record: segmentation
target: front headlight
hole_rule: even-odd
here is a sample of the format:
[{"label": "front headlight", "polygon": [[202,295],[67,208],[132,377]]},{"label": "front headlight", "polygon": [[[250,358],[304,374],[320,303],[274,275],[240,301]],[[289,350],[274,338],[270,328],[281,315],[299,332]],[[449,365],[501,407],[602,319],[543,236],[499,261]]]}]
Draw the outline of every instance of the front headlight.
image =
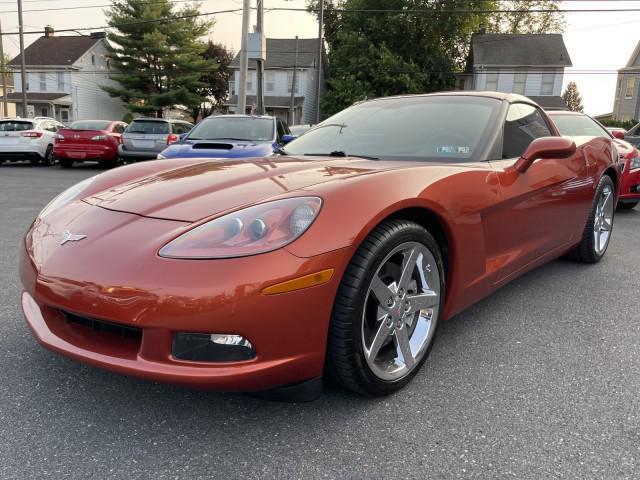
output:
[{"label": "front headlight", "polygon": [[160,153],[157,154],[157,159],[166,159],[166,157]]},{"label": "front headlight", "polygon": [[640,168],[640,157],[633,157],[630,161],[630,170],[636,169]]},{"label": "front headlight", "polygon": [[94,181],[95,177],[90,177],[72,186],[57,196],[48,204],[44,208],[40,213],[38,217],[42,218],[54,211],[73,201],[87,187]]},{"label": "front headlight", "polygon": [[160,257],[184,259],[207,259],[241,257],[264,253],[284,247],[300,237],[311,225],[320,211],[322,200],[317,197],[296,197],[287,199],[273,201],[257,205],[225,215],[203,224],[187,232],[165,245],[159,252]]}]

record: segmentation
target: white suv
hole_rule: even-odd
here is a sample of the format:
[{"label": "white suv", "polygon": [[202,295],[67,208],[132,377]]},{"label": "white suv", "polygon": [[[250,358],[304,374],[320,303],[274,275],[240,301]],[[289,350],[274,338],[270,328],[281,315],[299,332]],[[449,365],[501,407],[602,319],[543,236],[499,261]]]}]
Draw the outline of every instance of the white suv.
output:
[{"label": "white suv", "polygon": [[29,160],[34,164],[52,165],[54,163],[53,152],[54,140],[58,129],[64,125],[52,118],[43,117],[32,118],[0,118],[0,164],[7,160]]}]

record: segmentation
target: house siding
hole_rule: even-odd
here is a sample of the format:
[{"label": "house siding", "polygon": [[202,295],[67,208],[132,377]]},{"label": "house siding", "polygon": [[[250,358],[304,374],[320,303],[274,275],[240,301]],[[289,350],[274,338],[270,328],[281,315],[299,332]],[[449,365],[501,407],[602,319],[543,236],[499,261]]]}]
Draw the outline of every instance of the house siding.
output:
[{"label": "house siding", "polygon": [[[553,68],[541,68],[537,67],[534,69],[517,69],[517,73],[526,73],[527,76],[524,94],[528,96],[544,96],[542,93],[542,79],[543,73],[554,73],[554,78],[552,95],[557,96],[561,95],[561,91],[564,73],[563,69]],[[497,68],[484,68],[480,71],[476,70],[475,75],[475,90],[487,90],[487,73],[498,73],[498,85],[496,91],[504,93],[513,93],[515,77],[515,69]]]},{"label": "house siding", "polygon": [[[616,90],[614,103],[613,118],[620,121],[637,120],[640,116],[639,108],[640,106],[639,98],[640,90],[640,72],[630,71],[625,72],[619,72],[616,84]],[[635,84],[633,94],[631,98],[627,98],[625,95],[626,87],[626,81],[631,78],[635,78]],[[618,92],[618,80],[622,80],[620,92]]]}]

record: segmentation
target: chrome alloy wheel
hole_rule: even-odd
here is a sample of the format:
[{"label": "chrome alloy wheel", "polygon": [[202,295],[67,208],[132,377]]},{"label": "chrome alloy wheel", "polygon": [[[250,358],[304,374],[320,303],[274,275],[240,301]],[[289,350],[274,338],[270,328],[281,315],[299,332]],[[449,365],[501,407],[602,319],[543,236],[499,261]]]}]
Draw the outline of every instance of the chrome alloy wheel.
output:
[{"label": "chrome alloy wheel", "polygon": [[602,255],[605,251],[608,245],[610,239],[613,224],[614,206],[614,197],[613,190],[610,185],[605,185],[603,189],[597,204],[594,219],[594,250],[598,255]]},{"label": "chrome alloy wheel", "polygon": [[366,298],[362,321],[362,341],[365,358],[373,374],[384,380],[396,380],[406,375],[416,367],[426,352],[434,334],[439,312],[440,298],[440,275],[434,255],[422,244],[415,242],[407,242],[398,246],[388,254],[381,263],[370,284]]}]

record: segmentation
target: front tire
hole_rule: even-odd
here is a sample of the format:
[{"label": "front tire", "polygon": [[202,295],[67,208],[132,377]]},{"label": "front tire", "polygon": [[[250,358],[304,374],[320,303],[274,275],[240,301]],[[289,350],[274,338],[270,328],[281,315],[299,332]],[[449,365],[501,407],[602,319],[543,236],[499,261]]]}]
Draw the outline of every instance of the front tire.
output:
[{"label": "front tire", "polygon": [[366,238],[348,265],[337,294],[330,324],[327,349],[327,374],[346,388],[366,396],[378,396],[390,394],[405,386],[417,373],[430,352],[444,298],[444,266],[439,248],[433,237],[421,226],[411,221],[398,219],[383,222]]},{"label": "front tire", "polygon": [[610,240],[613,227],[613,223],[615,210],[615,187],[612,179],[608,176],[604,175],[599,182],[594,199],[592,209],[587,221],[581,242],[574,251],[574,258],[578,261],[584,263],[595,263],[601,260],[607,250]]}]

